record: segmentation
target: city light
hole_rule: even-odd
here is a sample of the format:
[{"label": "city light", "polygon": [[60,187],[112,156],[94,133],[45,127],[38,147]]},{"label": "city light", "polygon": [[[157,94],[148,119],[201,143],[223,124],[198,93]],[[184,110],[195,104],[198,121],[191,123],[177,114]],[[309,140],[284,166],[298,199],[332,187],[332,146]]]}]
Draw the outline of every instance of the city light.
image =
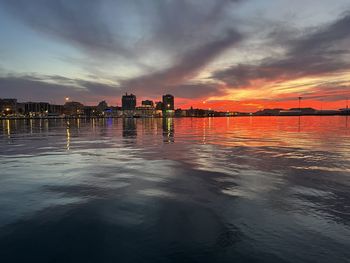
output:
[{"label": "city light", "polygon": [[70,98],[69,97],[65,97],[65,101],[69,101]]}]

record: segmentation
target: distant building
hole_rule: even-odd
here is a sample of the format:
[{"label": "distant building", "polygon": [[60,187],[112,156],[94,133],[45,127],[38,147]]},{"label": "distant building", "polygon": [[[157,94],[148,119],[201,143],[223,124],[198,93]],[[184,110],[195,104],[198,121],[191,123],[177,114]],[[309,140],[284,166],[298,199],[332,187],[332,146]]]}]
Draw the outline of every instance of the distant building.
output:
[{"label": "distant building", "polygon": [[154,105],[153,101],[149,100],[144,100],[143,102],[142,100],[142,104],[141,102],[142,106],[150,107],[154,107]]},{"label": "distant building", "polygon": [[15,114],[17,113],[17,99],[9,99],[5,98],[7,99],[0,99],[0,111],[2,115],[6,115]]},{"label": "distant building", "polygon": [[[214,112],[212,110],[198,109],[194,109],[191,107],[190,109],[186,111],[186,116],[191,117],[203,117],[214,116]],[[217,113],[218,115],[218,112]]]},{"label": "distant building", "polygon": [[290,111],[297,111],[299,110],[302,115],[314,115],[316,112],[316,110],[312,108],[291,108]]},{"label": "distant building", "polygon": [[114,106],[110,107],[110,108],[112,111],[112,116],[117,117],[122,117],[123,113],[122,108],[118,106],[116,106],[112,107]]},{"label": "distant building", "polygon": [[136,116],[141,117],[154,117],[156,114],[155,108],[150,106],[139,106],[141,107],[136,107],[136,108],[135,112]]},{"label": "distant building", "polygon": [[163,101],[162,99],[163,105],[163,110],[167,111],[168,110],[172,110],[173,112],[174,108],[174,96],[169,94],[165,94],[167,95],[163,95]]},{"label": "distant building", "polygon": [[135,110],[136,106],[136,96],[132,94],[128,95],[126,92],[126,94],[122,96],[122,109],[128,111],[130,111]]},{"label": "distant building", "polygon": [[340,110],[318,110],[320,111],[316,111],[317,115],[341,115],[339,114],[344,115],[341,110]]},{"label": "distant building", "polygon": [[348,108],[344,108],[339,110],[340,112],[340,114],[345,115],[350,115],[350,108],[346,107]]},{"label": "distant building", "polygon": [[64,113],[67,115],[72,116],[76,116],[83,115],[84,113],[84,105],[78,102],[77,102],[71,101],[73,102],[66,102],[64,106]]},{"label": "distant building", "polygon": [[156,116],[156,112],[153,101],[149,100],[145,100],[140,104],[142,104],[140,107],[136,107],[136,116],[143,117],[152,117]]},{"label": "distant building", "polygon": [[160,102],[156,102],[156,107],[155,107],[157,111],[159,110],[163,110],[163,102],[159,101]]},{"label": "distant building", "polygon": [[260,110],[254,113],[254,115],[261,116],[276,116],[280,114],[281,113],[279,112],[284,110],[280,108],[276,108],[272,109],[266,109]]},{"label": "distant building", "polygon": [[64,106],[62,105],[50,104],[49,107],[49,116],[58,116],[63,114],[64,112]]},{"label": "distant building", "polygon": [[99,113],[103,113],[108,107],[108,105],[106,101],[101,101],[97,106],[97,110]]},{"label": "distant building", "polygon": [[187,110],[177,109],[175,111],[175,116],[178,117],[186,117],[187,115]]},{"label": "distant building", "polygon": [[94,117],[98,116],[98,111],[96,106],[84,106],[83,110],[84,116],[89,117]]},{"label": "distant building", "polygon": [[45,102],[25,102],[24,105],[24,112],[26,115],[33,116],[37,116],[48,115],[50,107],[49,103]]}]

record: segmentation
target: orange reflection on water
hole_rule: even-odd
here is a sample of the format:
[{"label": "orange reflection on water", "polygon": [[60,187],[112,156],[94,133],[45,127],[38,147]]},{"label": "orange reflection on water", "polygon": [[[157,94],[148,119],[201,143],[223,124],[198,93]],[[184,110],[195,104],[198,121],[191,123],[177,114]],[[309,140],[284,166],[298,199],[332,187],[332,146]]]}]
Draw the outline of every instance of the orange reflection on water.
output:
[{"label": "orange reflection on water", "polygon": [[347,126],[347,117],[341,116],[324,117],[326,116],[278,117],[273,116],[271,117],[230,117],[224,118],[188,118],[176,119],[174,128],[175,138],[177,134],[186,135],[194,139],[201,139],[202,142],[227,146],[285,146],[296,147],[329,146],[333,139],[338,140],[349,135],[349,131]]}]

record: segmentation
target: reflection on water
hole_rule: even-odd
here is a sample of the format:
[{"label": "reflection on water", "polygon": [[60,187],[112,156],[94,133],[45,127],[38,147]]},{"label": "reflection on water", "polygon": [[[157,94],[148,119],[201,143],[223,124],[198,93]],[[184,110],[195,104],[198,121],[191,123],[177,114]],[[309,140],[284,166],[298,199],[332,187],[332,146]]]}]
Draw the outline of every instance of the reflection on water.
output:
[{"label": "reflection on water", "polygon": [[349,258],[350,220],[350,135],[347,116],[321,117],[302,117],[195,118],[101,119],[53,120],[0,120],[0,254],[1,262],[242,262],[347,262]]},{"label": "reflection on water", "polygon": [[172,118],[167,118],[163,119],[163,132],[164,142],[173,143],[174,141],[174,119]]},{"label": "reflection on water", "polygon": [[136,137],[137,135],[136,123],[136,119],[132,118],[124,118],[126,119],[122,119],[123,123],[123,137]]},{"label": "reflection on water", "polygon": [[67,139],[67,143],[66,146],[67,150],[70,150],[70,136],[71,138],[70,133],[70,123],[68,120],[66,123],[66,131],[67,137],[66,135]]}]

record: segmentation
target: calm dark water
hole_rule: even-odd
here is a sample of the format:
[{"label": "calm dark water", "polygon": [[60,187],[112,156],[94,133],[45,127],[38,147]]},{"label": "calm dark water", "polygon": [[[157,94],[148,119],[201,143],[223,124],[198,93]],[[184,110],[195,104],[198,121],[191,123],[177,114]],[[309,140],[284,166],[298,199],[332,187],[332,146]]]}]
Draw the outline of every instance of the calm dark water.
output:
[{"label": "calm dark water", "polygon": [[221,262],[350,262],[350,119],[338,117],[270,117],[174,119],[136,119],[74,120],[67,123],[63,120],[0,121],[0,262]]}]

